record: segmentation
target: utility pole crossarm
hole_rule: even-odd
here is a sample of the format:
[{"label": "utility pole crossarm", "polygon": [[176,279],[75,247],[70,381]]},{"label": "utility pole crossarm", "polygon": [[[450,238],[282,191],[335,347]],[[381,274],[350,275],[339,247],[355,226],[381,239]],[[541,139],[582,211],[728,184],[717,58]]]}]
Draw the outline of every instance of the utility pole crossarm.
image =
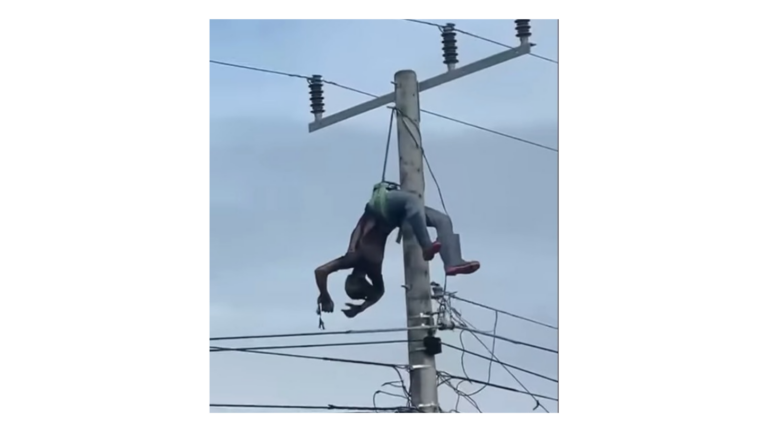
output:
[{"label": "utility pole crossarm", "polygon": [[[467,65],[430,78],[418,84],[419,92],[428,90],[499,64],[530,53],[530,44],[523,44],[519,46],[488,57]],[[313,132],[375,109],[394,102],[395,100],[395,91],[331,115],[318,119],[313,122],[309,123],[309,133]]]}]

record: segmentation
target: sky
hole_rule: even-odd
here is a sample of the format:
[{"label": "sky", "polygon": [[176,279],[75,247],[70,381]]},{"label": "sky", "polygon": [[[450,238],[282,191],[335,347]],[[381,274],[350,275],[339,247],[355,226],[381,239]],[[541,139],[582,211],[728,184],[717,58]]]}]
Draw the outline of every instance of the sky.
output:
[{"label": "sky", "polygon": [[[305,80],[210,64],[210,331],[212,337],[317,331],[315,268],[343,253],[372,187],[380,179],[390,111],[383,107],[310,134],[306,126],[312,119]],[[481,261],[482,267],[476,274],[448,279],[448,289],[465,298],[557,326],[557,153],[436,117],[421,115],[423,145],[443,193],[455,230],[461,235],[464,258]],[[420,80],[445,72],[438,29],[400,20],[213,20],[210,25],[210,59],[304,75],[321,74],[325,79],[378,95],[390,92],[395,71],[412,68]],[[210,354],[210,403],[372,406],[372,394],[385,382],[398,378],[392,369],[230,352]],[[421,108],[552,147],[558,148],[557,65],[528,55],[422,93]],[[384,274],[387,291],[380,303],[352,320],[338,311],[346,300],[343,291],[344,271],[332,275],[328,284],[338,312],[323,315],[327,331],[405,327],[402,250],[392,235],[387,245]],[[404,344],[298,349],[283,352],[407,364]],[[496,355],[504,362],[557,379],[557,355],[497,340]],[[558,331],[501,315],[497,334],[557,350]],[[530,412],[535,404],[530,396],[487,387],[473,398],[484,412]],[[456,27],[510,45],[517,45],[513,20],[440,20],[456,23]],[[232,347],[403,339],[405,333],[234,341]],[[557,60],[557,21],[531,20],[535,53]],[[505,49],[496,45],[458,34],[459,67]],[[326,116],[368,100],[366,96],[325,85]],[[495,313],[456,302],[462,316],[482,330],[492,330]],[[522,372],[513,371],[530,392],[557,397],[557,384]],[[438,369],[462,376],[461,354],[447,348],[437,358]],[[464,366],[471,379],[488,380],[488,361],[466,356]],[[519,389],[520,385],[498,365],[492,366],[490,382]],[[444,385],[439,390],[439,402],[445,410],[453,409],[458,396]],[[426,204],[441,209],[434,181],[426,175]],[[442,283],[444,275],[439,258],[431,263],[431,279]],[[463,336],[467,350],[489,355],[469,334]],[[447,344],[460,345],[458,331],[443,331],[438,334]],[[376,400],[379,406],[402,406],[403,400],[384,395]],[[398,181],[397,157],[390,156],[388,178]],[[557,401],[541,401],[552,412],[558,412]],[[459,412],[475,411],[462,399]],[[469,393],[481,387],[465,384],[460,388]]]}]

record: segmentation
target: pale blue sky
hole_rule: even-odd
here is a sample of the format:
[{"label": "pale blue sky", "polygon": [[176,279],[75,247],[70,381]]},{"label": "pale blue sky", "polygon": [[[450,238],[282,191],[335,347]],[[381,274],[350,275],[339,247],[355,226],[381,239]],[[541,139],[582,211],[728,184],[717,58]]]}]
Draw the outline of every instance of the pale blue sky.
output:
[{"label": "pale blue sky", "polygon": [[[342,253],[372,185],[380,173],[390,111],[382,108],[309,135],[309,91],[304,81],[211,64],[211,336],[316,331],[314,268]],[[449,288],[464,297],[557,325],[557,154],[434,117],[422,115],[423,143],[441,186],[457,232],[461,233],[465,257],[482,261],[483,268],[474,275],[450,279]],[[322,74],[326,79],[379,95],[391,91],[393,75],[399,69],[414,69],[421,80],[444,72],[439,32],[434,28],[403,21],[211,21],[211,59],[307,75]],[[557,148],[557,64],[526,56],[423,93],[421,107]],[[211,354],[211,403],[237,403],[370,405],[373,392],[384,382],[396,379],[393,371],[362,366],[234,353]],[[402,327],[405,323],[401,248],[390,239],[384,271],[387,293],[380,304],[351,321],[338,312],[324,317],[328,330]],[[499,342],[496,353],[503,361],[557,378],[557,355]],[[300,353],[402,363],[407,362],[405,345],[295,350]],[[501,316],[498,334],[557,349],[557,331]],[[527,396],[488,388],[474,397],[484,412],[529,412],[535,403]],[[514,22],[497,20],[454,20],[458,27],[511,45],[516,44]],[[532,20],[532,30],[537,54],[557,59],[557,21]],[[459,67],[504,48],[459,34]],[[364,96],[326,85],[327,115],[368,99]],[[306,343],[399,338],[391,335],[270,340],[266,344]],[[492,328],[493,313],[458,303],[463,315],[483,330]],[[557,385],[520,372],[515,374],[533,392],[557,397]],[[439,369],[461,376],[459,354],[447,348],[437,359]],[[464,361],[472,379],[487,379],[487,361],[469,357]],[[330,290],[338,306],[343,304],[343,272],[330,277]],[[516,388],[520,387],[501,367],[493,366],[492,382]],[[427,178],[427,204],[439,208],[439,200],[432,180]],[[456,397],[452,390],[441,388],[440,401],[444,408],[452,408]],[[432,279],[442,282],[443,274],[439,264],[432,264]],[[441,338],[458,346],[458,333],[442,332]],[[469,350],[488,355],[481,346],[465,337]],[[399,405],[401,401],[385,396],[377,400],[382,405]],[[558,411],[556,402],[542,401],[553,412]],[[387,170],[397,180],[396,161]],[[244,341],[242,346],[260,345],[260,341]],[[458,410],[473,411],[464,401]],[[299,240],[305,247],[293,249]]]}]

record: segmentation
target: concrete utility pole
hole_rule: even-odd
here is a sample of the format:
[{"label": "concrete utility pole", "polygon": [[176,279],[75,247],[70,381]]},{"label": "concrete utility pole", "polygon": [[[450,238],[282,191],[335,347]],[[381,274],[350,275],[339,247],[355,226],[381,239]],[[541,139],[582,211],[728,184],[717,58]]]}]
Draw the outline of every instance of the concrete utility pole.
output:
[{"label": "concrete utility pole", "polygon": [[[529,41],[530,33],[529,20],[515,20],[520,45],[459,68],[454,67],[458,62],[456,42],[456,32],[453,24],[448,24],[442,28],[444,58],[448,71],[418,83],[415,71],[401,70],[395,74],[395,91],[323,118],[324,109],[322,84],[322,76],[314,75],[309,83],[312,112],[316,119],[308,125],[310,133],[394,102],[397,116],[398,144],[400,164],[400,185],[402,189],[418,194],[423,206],[425,187],[423,169],[423,155],[421,139],[419,93],[530,53],[532,45]],[[437,374],[435,357],[427,352],[426,345],[433,324],[429,265],[423,259],[421,251],[407,223],[403,228],[403,247],[405,274],[407,324],[409,328],[417,327],[408,331],[409,342],[410,388],[414,407],[428,413],[440,412],[437,393]],[[433,338],[428,341],[431,345],[440,343]]]},{"label": "concrete utility pole", "polygon": [[[430,335],[430,328],[433,324],[429,264],[424,261],[421,248],[416,240],[410,227],[406,223],[403,227],[403,248],[406,294],[406,309],[409,345],[410,391],[415,406],[424,412],[438,412],[439,408],[437,394],[437,375],[435,357],[426,353],[423,342],[424,338]],[[400,183],[401,189],[417,194],[423,207],[425,187],[423,168],[423,153],[421,145],[419,92],[416,72],[409,70],[401,70],[395,74],[395,100],[399,157]]]}]

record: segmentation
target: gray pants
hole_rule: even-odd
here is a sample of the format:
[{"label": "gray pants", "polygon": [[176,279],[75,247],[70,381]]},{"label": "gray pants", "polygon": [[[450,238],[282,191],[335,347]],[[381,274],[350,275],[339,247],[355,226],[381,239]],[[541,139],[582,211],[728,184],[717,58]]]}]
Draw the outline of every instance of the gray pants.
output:
[{"label": "gray pants", "polygon": [[454,232],[451,220],[449,216],[433,208],[420,206],[419,198],[415,194],[400,190],[388,192],[386,202],[386,214],[382,215],[392,225],[401,226],[405,223],[410,225],[418,243],[424,249],[429,249],[432,243],[427,227],[434,227],[437,232],[437,239],[441,244],[440,256],[445,268],[461,265],[465,262],[462,258],[459,235]]}]

